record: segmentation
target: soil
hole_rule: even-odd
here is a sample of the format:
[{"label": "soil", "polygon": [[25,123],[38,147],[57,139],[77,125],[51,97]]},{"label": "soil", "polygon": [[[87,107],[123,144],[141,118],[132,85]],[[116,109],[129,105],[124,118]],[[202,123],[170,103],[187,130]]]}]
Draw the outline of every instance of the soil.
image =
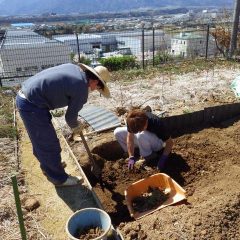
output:
[{"label": "soil", "polygon": [[239,239],[240,219],[239,213],[240,207],[240,195],[239,191],[240,185],[239,179],[240,175],[240,162],[239,157],[240,151],[239,147],[240,141],[240,123],[239,119],[234,119],[230,121],[221,123],[218,127],[210,128],[194,133],[185,135],[174,139],[174,147],[166,166],[163,172],[169,175],[183,187],[187,193],[187,200],[176,205],[163,209],[141,219],[135,220],[131,218],[126,205],[124,191],[130,184],[158,172],[155,168],[142,169],[136,168],[130,172],[128,171],[126,161],[123,157],[121,149],[113,137],[112,132],[100,134],[91,139],[87,140],[93,153],[100,155],[105,161],[103,172],[104,189],[103,190],[89,170],[89,166],[87,158],[84,153],[84,149],[80,149],[80,144],[70,143],[71,147],[78,158],[89,179],[105,209],[109,214],[114,225],[119,227],[123,235],[127,239]]},{"label": "soil", "polygon": [[167,194],[162,190],[158,188],[149,187],[147,191],[138,196],[133,199],[131,203],[133,208],[134,212],[142,212],[154,209],[163,204],[168,198],[168,195],[170,194]]},{"label": "soil", "polygon": [[102,235],[104,232],[100,227],[88,226],[90,227],[81,230],[76,234],[76,238],[77,238],[81,240],[89,240],[94,239]]}]

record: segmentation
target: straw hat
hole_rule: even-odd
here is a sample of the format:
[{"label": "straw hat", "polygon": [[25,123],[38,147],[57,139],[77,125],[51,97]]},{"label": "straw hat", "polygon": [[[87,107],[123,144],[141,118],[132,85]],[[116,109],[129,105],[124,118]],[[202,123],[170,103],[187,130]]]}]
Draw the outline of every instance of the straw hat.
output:
[{"label": "straw hat", "polygon": [[88,70],[90,71],[97,76],[99,80],[103,83],[104,87],[104,89],[98,89],[98,90],[104,97],[109,98],[110,98],[110,93],[109,89],[106,84],[107,81],[110,81],[110,74],[107,68],[102,66],[98,66],[94,68],[91,67],[87,65],[80,63],[79,62],[79,66],[80,66],[82,70]]}]

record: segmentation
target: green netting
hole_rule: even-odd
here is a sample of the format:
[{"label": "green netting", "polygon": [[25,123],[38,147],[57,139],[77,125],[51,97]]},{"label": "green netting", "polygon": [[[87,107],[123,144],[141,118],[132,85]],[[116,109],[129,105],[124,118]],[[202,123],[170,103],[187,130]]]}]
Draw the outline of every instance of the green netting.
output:
[{"label": "green netting", "polygon": [[235,94],[237,96],[235,97],[240,97],[240,76],[239,76],[235,78],[231,84],[231,88]]}]

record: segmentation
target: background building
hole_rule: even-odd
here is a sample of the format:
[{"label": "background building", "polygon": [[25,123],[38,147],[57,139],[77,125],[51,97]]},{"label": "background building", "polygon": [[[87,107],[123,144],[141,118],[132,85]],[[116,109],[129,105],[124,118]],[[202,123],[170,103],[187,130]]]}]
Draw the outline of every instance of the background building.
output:
[{"label": "background building", "polygon": [[54,35],[53,38],[54,39],[70,47],[71,51],[75,54],[78,53],[78,43],[80,52],[84,53],[85,54],[93,54],[95,49],[100,49],[104,52],[108,52],[113,51],[117,49],[117,44],[116,37],[112,35],[106,35],[108,34],[103,35],[97,34],[78,34],[77,37],[74,33],[69,35]]},{"label": "background building", "polygon": [[119,33],[116,37],[118,42],[118,47],[119,49],[124,48],[129,48],[132,54],[136,56],[137,57],[141,57],[143,49],[143,45],[144,47],[144,52],[146,53],[150,53],[154,51],[152,50],[159,51],[163,51],[167,49],[168,48],[168,44],[170,41],[168,40],[168,36],[164,34],[164,32],[160,30],[154,32],[154,40],[153,37],[153,31],[144,31],[144,37],[142,31],[132,32]]},{"label": "background building", "polygon": [[29,76],[34,74],[39,71],[49,67],[54,66],[71,61],[70,56],[70,52],[71,52],[69,47],[55,40],[51,40],[40,35],[30,30],[7,30],[3,39],[0,45],[0,77],[5,78],[16,76]]},{"label": "background building", "polygon": [[[181,33],[175,36],[171,39],[171,47],[170,54],[174,56],[180,56],[186,58],[186,57],[190,57],[205,56],[206,50],[206,36],[202,35],[199,35],[191,33],[187,33],[181,32]],[[211,38],[209,39],[208,48],[208,55],[213,55],[218,52],[217,51],[214,40]]]}]

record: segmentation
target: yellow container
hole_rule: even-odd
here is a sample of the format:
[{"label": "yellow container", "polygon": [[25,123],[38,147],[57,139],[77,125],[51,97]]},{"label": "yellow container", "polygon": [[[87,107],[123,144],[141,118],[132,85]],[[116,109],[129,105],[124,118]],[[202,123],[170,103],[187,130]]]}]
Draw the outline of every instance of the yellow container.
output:
[{"label": "yellow container", "polygon": [[[127,204],[128,209],[130,214],[132,218],[138,219],[170,205],[174,204],[185,199],[186,199],[185,190],[169,176],[163,173],[159,173],[150,176],[144,179],[142,179],[130,185],[125,191],[125,197]],[[152,209],[142,212],[137,212],[133,210],[132,203],[133,199],[147,192],[149,187],[158,188],[166,193],[168,193],[168,199],[156,208]]]}]

